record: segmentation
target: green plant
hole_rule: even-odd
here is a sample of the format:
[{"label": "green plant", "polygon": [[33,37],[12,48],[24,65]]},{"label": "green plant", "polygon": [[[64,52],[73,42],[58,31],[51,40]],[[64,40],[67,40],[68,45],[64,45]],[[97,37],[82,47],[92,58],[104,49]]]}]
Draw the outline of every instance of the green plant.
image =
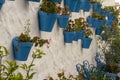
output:
[{"label": "green plant", "polygon": [[42,4],[40,5],[40,9],[45,12],[49,13],[53,13],[54,14],[59,12],[60,8],[60,3],[58,2],[53,2],[50,0],[42,0]]},{"label": "green plant", "polygon": [[99,4],[103,1],[99,0],[88,0],[91,2],[89,3],[95,4],[95,3]]},{"label": "green plant", "polygon": [[109,10],[111,14],[115,15],[116,16],[120,15],[119,14],[119,9],[116,8],[112,6],[105,6],[105,7],[101,9],[103,10]]},{"label": "green plant", "polygon": [[75,19],[75,31],[87,30],[85,29],[88,28],[89,24],[86,22],[84,18],[80,17],[81,18]]},{"label": "green plant", "polygon": [[118,23],[115,21],[113,21],[112,26],[111,28],[106,28],[101,36],[105,36],[103,35],[107,36],[108,39],[107,39],[103,45],[101,43],[102,46],[98,49],[101,49],[102,53],[106,54],[105,55],[105,57],[106,63],[107,71],[110,72],[116,73],[120,71],[120,66],[117,64],[120,64],[120,42],[119,44],[120,40],[120,30],[118,26]]},{"label": "green plant", "polygon": [[71,12],[69,11],[68,6],[63,7],[65,8],[60,8],[59,13],[61,15],[70,15]]},{"label": "green plant", "polygon": [[[3,58],[8,55],[9,55],[9,53],[7,49],[3,46],[0,46],[0,60],[1,58],[0,65],[0,80],[28,80],[32,79],[36,72],[33,71],[33,66],[35,66],[34,61],[35,59],[39,59],[42,58],[43,55],[45,55],[45,53],[38,49],[37,48],[34,52],[33,50],[32,59],[32,60],[30,64],[29,65],[25,64],[20,65],[22,66],[16,65],[18,64],[14,61],[11,61],[7,60],[3,61]],[[17,73],[15,72],[20,68],[22,68],[25,72],[24,76],[21,72],[17,72]],[[4,64],[1,62],[6,62]]]},{"label": "green plant", "polygon": [[18,41],[21,42],[31,42],[35,43],[35,46],[40,46],[40,47],[44,45],[42,44],[49,43],[47,39],[46,40],[44,39],[40,39],[40,38],[36,36],[32,38],[31,39],[29,32],[30,34],[30,28],[29,30],[30,22],[29,24],[30,20],[28,20],[27,19],[26,24],[24,28],[24,33],[21,33],[19,37],[18,36]]},{"label": "green plant", "polygon": [[88,16],[99,20],[105,20],[107,18],[105,16],[101,15],[98,13],[97,12],[93,12],[91,16]]},{"label": "green plant", "polygon": [[87,38],[93,34],[91,30],[90,29],[86,29],[85,36],[85,38]]},{"label": "green plant", "polygon": [[[70,76],[66,76],[64,71],[61,72],[57,74],[58,78],[58,80],[84,80],[83,74],[84,75],[82,72],[78,73],[78,75],[74,76],[71,74],[68,75]],[[47,80],[57,80],[53,78],[54,77],[49,76]]]},{"label": "green plant", "polygon": [[70,20],[68,22],[67,28],[66,26],[65,31],[74,31],[74,25],[75,27],[74,21]]}]

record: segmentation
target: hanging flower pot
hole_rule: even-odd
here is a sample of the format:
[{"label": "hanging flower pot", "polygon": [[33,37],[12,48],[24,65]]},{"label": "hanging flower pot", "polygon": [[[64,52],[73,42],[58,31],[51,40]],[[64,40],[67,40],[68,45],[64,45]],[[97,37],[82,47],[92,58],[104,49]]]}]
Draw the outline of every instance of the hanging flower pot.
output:
[{"label": "hanging flower pot", "polygon": [[39,0],[29,0],[27,1],[39,2],[41,1]]},{"label": "hanging flower pot", "polygon": [[66,28],[68,23],[69,17],[69,15],[58,15],[58,19],[57,17],[59,27],[62,28]]},{"label": "hanging flower pot", "polygon": [[99,11],[100,10],[102,5],[97,3],[96,3],[94,4],[93,5],[93,11]]},{"label": "hanging flower pot", "polygon": [[69,31],[64,31],[64,42],[67,43],[72,43],[74,36],[74,32],[73,31],[67,32]]},{"label": "hanging flower pot", "polygon": [[73,12],[79,12],[80,8],[80,1],[78,0],[64,0],[64,5],[67,5],[68,6],[70,11]]},{"label": "hanging flower pot", "polygon": [[83,31],[79,31],[78,34],[79,34],[78,39],[81,39],[82,40],[85,34],[85,30],[81,30]]},{"label": "hanging flower pot", "polygon": [[63,0],[52,0],[50,1],[57,2],[61,2]]},{"label": "hanging flower pot", "polygon": [[15,37],[12,42],[14,54],[14,57],[16,60],[25,61],[27,60],[28,56],[32,46],[33,46],[33,43],[31,42],[20,42],[18,41],[18,37]]},{"label": "hanging flower pot", "polygon": [[80,7],[80,9],[82,9],[87,12],[89,12],[90,8],[90,3],[88,2],[81,2]]},{"label": "hanging flower pot", "polygon": [[5,0],[0,0],[0,10],[5,2]]},{"label": "hanging flower pot", "polygon": [[92,40],[91,38],[83,38],[82,44],[82,48],[89,48]]},{"label": "hanging flower pot", "polygon": [[116,17],[112,14],[110,14],[106,17],[108,17],[108,20],[114,20],[115,18]]},{"label": "hanging flower pot", "polygon": [[95,33],[97,35],[101,35],[101,34],[103,30],[100,28],[96,28]]},{"label": "hanging flower pot", "polygon": [[80,32],[74,32],[73,40],[76,41],[78,41],[80,34]]},{"label": "hanging flower pot", "polygon": [[44,12],[39,10],[38,14],[39,22],[39,29],[42,31],[51,32],[53,28],[55,22],[57,18],[57,14],[53,14]]},{"label": "hanging flower pot", "polygon": [[95,28],[94,25],[95,18],[89,17],[87,17],[87,22],[89,23],[90,27]]}]

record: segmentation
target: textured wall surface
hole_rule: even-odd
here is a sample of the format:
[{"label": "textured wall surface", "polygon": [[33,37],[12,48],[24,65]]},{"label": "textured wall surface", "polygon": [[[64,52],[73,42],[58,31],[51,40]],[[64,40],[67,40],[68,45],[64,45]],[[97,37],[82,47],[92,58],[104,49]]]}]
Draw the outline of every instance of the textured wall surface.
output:
[{"label": "textured wall surface", "polygon": [[[64,72],[75,74],[77,73],[75,67],[76,64],[78,63],[82,63],[82,61],[87,59],[90,63],[95,64],[94,58],[96,51],[96,38],[95,34],[92,35],[94,36],[90,36],[93,38],[90,48],[88,49],[81,48],[81,40],[77,41],[79,42],[73,41],[72,44],[64,43],[63,29],[59,28],[57,24],[57,20],[56,22],[52,31],[53,32],[47,32],[39,31],[38,26],[37,12],[39,8],[39,4],[41,3],[32,2],[28,2],[24,0],[7,1],[7,0],[3,6],[1,11],[0,12],[0,45],[4,45],[5,46],[9,49],[10,53],[10,56],[6,59],[14,60],[12,51],[12,47],[11,43],[13,38],[16,36],[20,35],[21,32],[23,32],[26,19],[30,19],[30,23],[31,23],[30,27],[31,33],[30,31],[31,36],[35,36],[36,35],[44,39],[51,39],[50,46],[50,48],[47,48],[45,44],[43,47],[40,48],[47,54],[40,60],[36,60],[35,62],[36,66],[34,68],[37,73],[34,77],[33,80],[41,80],[45,78],[49,75],[55,76],[57,75],[54,75],[62,69],[66,71]],[[72,13],[72,18],[82,17],[86,18],[90,13],[91,12],[85,12],[81,11],[78,13]],[[28,60],[23,62],[19,61],[16,62],[19,63],[17,64],[28,63],[31,61],[31,53],[30,53]],[[105,0],[103,4],[106,5],[104,4],[110,5],[114,3],[114,1],[113,0],[109,0],[107,3],[108,0]],[[34,49],[34,47],[32,47],[31,52],[33,51]],[[93,32],[94,33],[94,29],[91,28]]]}]

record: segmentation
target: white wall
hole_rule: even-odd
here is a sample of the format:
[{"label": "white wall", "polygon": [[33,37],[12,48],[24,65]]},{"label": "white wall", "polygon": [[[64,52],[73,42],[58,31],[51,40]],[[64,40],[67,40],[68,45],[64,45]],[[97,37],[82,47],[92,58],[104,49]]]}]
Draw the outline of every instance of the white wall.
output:
[{"label": "white wall", "polygon": [[[45,44],[41,49],[47,54],[40,60],[36,60],[35,62],[36,66],[35,67],[35,71],[37,71],[37,73],[34,77],[33,80],[41,80],[45,78],[49,74],[53,76],[56,76],[56,73],[63,69],[68,73],[76,74],[77,73],[75,67],[75,66],[77,63],[81,63],[82,61],[87,59],[90,63],[95,64],[94,58],[96,51],[96,37],[93,33],[92,39],[93,37],[93,40],[89,49],[85,49],[81,48],[81,40],[80,40],[77,42],[73,41],[73,43],[71,44],[64,44],[63,37],[63,29],[59,28],[58,27],[56,22],[55,24],[52,32],[47,32],[39,31],[38,26],[37,16],[37,12],[39,8],[39,3],[33,2],[25,2],[25,0],[21,0],[9,1],[6,0],[5,4],[4,4],[2,9],[0,12],[0,45],[4,45],[5,46],[9,49],[10,53],[10,56],[6,59],[14,60],[12,51],[12,47],[11,42],[13,38],[14,37],[20,35],[21,31],[22,33],[24,29],[24,24],[26,20],[26,19],[30,19],[31,24],[30,28],[31,32],[31,36],[35,36],[36,35],[41,37],[42,38],[47,39],[51,39],[50,46],[50,48],[47,48]],[[80,13],[72,13],[72,18],[76,18],[80,16],[86,17],[91,13],[87,12],[83,13],[81,10]],[[19,64],[25,63],[29,63],[31,59],[31,55],[29,55],[29,57],[27,61],[23,62],[19,61],[16,62]],[[109,0],[107,3],[108,0],[106,0],[105,3],[106,4],[113,4],[113,0]],[[34,48],[34,46],[31,51],[32,52]],[[91,30],[94,32],[94,29]]]}]

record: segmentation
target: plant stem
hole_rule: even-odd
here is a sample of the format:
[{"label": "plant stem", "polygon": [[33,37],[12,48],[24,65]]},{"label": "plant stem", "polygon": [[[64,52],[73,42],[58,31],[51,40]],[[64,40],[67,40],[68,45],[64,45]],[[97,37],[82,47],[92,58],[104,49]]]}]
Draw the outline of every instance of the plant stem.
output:
[{"label": "plant stem", "polygon": [[[28,78],[29,74],[31,68],[27,68],[29,69],[25,71],[27,71],[26,79],[24,80],[29,80],[29,76]],[[31,62],[30,65],[32,65],[36,57],[34,57]]]}]

